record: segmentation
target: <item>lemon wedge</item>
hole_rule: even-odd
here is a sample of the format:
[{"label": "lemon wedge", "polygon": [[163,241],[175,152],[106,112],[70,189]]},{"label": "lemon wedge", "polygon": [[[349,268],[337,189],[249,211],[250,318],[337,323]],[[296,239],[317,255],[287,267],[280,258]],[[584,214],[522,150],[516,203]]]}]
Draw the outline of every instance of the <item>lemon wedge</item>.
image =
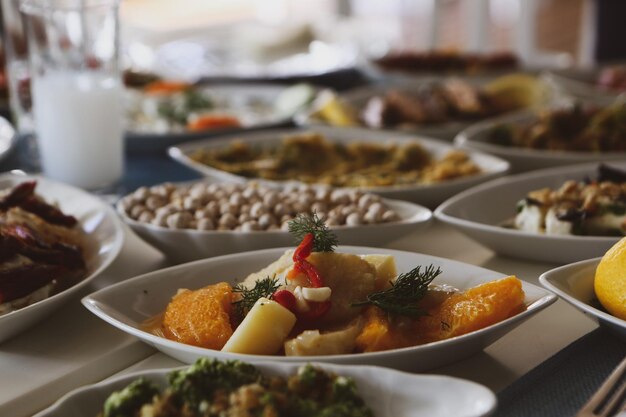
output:
[{"label": "lemon wedge", "polygon": [[518,109],[536,106],[546,102],[548,98],[548,89],[546,85],[536,77],[528,74],[516,73],[500,77],[487,84],[483,89],[486,93],[500,101],[503,105],[510,109]]},{"label": "lemon wedge", "polygon": [[626,321],[626,238],[623,238],[608,250],[602,258],[596,270],[594,280],[594,288],[597,298],[605,309],[611,314]]},{"label": "lemon wedge", "polygon": [[333,126],[345,127],[348,126],[354,126],[358,124],[357,121],[356,113],[353,108],[340,100],[336,93],[330,90],[322,90],[318,95],[313,103],[311,117],[320,119]]}]

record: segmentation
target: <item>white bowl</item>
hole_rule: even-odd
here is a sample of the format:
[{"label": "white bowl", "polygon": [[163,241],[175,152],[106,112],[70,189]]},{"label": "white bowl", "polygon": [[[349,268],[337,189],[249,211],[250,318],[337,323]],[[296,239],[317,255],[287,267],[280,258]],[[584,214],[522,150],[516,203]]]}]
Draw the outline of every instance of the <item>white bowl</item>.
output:
[{"label": "white bowl", "polygon": [[[171,229],[137,221],[129,217],[118,202],[117,209],[122,218],[139,236],[162,252],[172,261],[178,263],[186,262],[215,256],[254,250],[287,246],[294,243],[294,237],[287,231],[255,231],[251,232],[235,231],[206,231],[187,229]],[[428,225],[432,217],[432,212],[427,208],[407,202],[395,200],[384,200],[385,204],[399,214],[401,221],[369,225],[349,226],[336,226],[331,228],[341,242],[349,245],[354,244],[369,246],[381,246],[400,238]]]},{"label": "white bowl", "polygon": [[[473,382],[447,376],[410,374],[385,368],[369,366],[347,366],[324,364],[314,364],[330,372],[343,376],[355,378],[358,392],[372,410],[376,417],[483,417],[491,414],[496,406],[496,397],[488,388]],[[120,390],[138,378],[143,377],[163,388],[167,386],[167,375],[178,367],[137,372],[132,374],[121,376],[96,384],[77,389],[64,396],[49,408],[35,415],[34,417],[74,417],[97,416],[102,410],[104,402],[112,392]],[[301,364],[273,363],[255,363],[254,365],[265,375],[287,376],[294,375]]]},{"label": "white bowl", "polygon": [[600,305],[596,298],[593,284],[595,272],[601,258],[595,258],[563,266],[553,269],[542,274],[539,279],[540,283],[546,288],[554,293],[584,313],[593,318],[600,323],[610,328],[626,341],[626,321],[616,317],[601,309]]},{"label": "white bowl", "polygon": [[71,296],[91,281],[110,265],[120,252],[124,239],[123,225],[112,208],[95,196],[73,187],[46,179],[42,177],[10,174],[0,175],[0,189],[11,188],[22,182],[36,180],[37,184],[35,192],[50,203],[56,203],[63,212],[77,218],[88,239],[97,244],[98,249],[87,254],[86,262],[88,270],[88,275],[78,283],[50,297],[25,307],[0,316],[0,342],[6,340],[41,320],[45,320],[53,311],[69,300]]},{"label": "white bowl", "polygon": [[[526,310],[508,319],[478,331],[449,339],[417,346],[380,352],[369,353],[300,357],[235,354],[183,344],[156,336],[143,330],[140,323],[161,313],[179,288],[195,289],[225,280],[234,283],[241,280],[251,273],[261,269],[280,257],[287,248],[278,248],[224,256],[193,262],[151,273],[117,284],[96,292],[84,298],[83,303],[90,311],[119,329],[137,337],[168,355],[186,363],[192,363],[198,358],[207,356],[222,359],[237,359],[251,361],[298,362],[303,360],[344,364],[362,364],[383,366],[414,371],[437,367],[469,356],[479,351],[509,332],[519,324],[557,300],[554,295],[537,286],[524,282]],[[358,254],[387,254],[394,255],[399,272],[406,272],[418,265],[433,265],[441,267],[443,273],[434,282],[449,284],[457,288],[463,289],[506,276],[499,273],[468,264],[422,254],[377,248],[345,246],[338,248],[338,252]]]},{"label": "white bowl", "polygon": [[487,141],[489,132],[495,127],[502,124],[528,124],[538,119],[535,113],[524,111],[478,123],[459,133],[453,142],[463,149],[485,152],[497,156],[510,162],[511,173],[516,173],[538,169],[588,162],[604,162],[618,160],[626,160],[626,152],[590,152],[556,151],[511,147],[494,144]]},{"label": "white bowl", "polygon": [[[617,241],[620,237],[586,236],[564,236],[537,234],[501,227],[501,223],[515,216],[517,203],[530,191],[546,187],[559,188],[566,180],[582,180],[596,175],[598,164],[592,163],[543,170],[496,179],[468,190],[451,198],[439,206],[435,211],[436,218],[453,226],[481,244],[502,255],[544,262],[563,264],[601,255]],[[609,164],[618,168],[626,170],[626,162]]]},{"label": "white bowl", "polygon": [[[194,161],[187,155],[199,149],[217,149],[227,147],[235,138],[252,145],[274,146],[279,144],[284,136],[314,131],[323,135],[331,141],[342,143],[360,142],[369,143],[405,143],[418,141],[430,152],[437,157],[441,157],[454,148],[450,144],[405,133],[356,128],[340,128],[321,126],[312,129],[286,129],[244,133],[237,135],[229,135],[209,140],[193,142],[169,149],[169,155],[176,160],[196,171],[206,176],[221,181],[244,183],[250,179],[235,175]],[[508,170],[509,166],[506,161],[480,152],[469,151],[470,158],[482,169],[482,173],[475,175],[432,184],[424,184],[400,186],[361,188],[365,191],[372,192],[387,198],[411,201],[429,207],[433,207],[449,197],[471,186],[505,174]],[[277,181],[257,180],[262,183],[277,186],[286,183]]]}]

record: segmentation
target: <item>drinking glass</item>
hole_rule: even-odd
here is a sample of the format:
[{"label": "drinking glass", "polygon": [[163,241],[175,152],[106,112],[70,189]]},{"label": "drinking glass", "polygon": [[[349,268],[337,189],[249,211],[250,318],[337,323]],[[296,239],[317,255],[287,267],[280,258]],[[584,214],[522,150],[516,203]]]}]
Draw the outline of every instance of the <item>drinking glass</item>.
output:
[{"label": "drinking glass", "polygon": [[9,102],[13,120],[19,133],[27,133],[32,132],[32,125],[29,70],[28,65],[28,52],[26,46],[26,38],[22,20],[19,11],[19,0],[1,0],[3,22],[2,23],[3,31],[2,35],[4,46],[6,69],[8,82]]},{"label": "drinking glass", "polygon": [[123,93],[119,63],[119,25],[117,0],[24,0],[21,4],[21,11],[25,22],[29,54],[34,122],[43,174],[48,177],[92,191],[104,192],[112,190],[123,174]]}]

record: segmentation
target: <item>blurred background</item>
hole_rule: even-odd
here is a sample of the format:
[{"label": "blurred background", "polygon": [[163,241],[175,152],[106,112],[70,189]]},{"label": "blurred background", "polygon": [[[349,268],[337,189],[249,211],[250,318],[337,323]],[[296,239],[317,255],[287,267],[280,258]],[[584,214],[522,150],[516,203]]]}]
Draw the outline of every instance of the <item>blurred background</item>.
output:
[{"label": "blurred background", "polygon": [[[322,74],[344,69],[359,68],[359,75],[332,81],[331,86],[337,89],[347,89],[359,83],[364,72],[371,79],[374,61],[394,51],[495,54],[503,53],[513,57],[527,70],[590,68],[602,61],[615,62],[626,57],[620,18],[626,11],[626,4],[619,0],[376,0],[123,0],[120,11],[123,67],[127,70],[157,74],[161,77],[189,82],[225,78],[275,80],[293,80],[302,75]],[[8,95],[19,102],[14,107],[29,107],[28,77],[26,73],[26,57],[17,0],[2,0],[2,65],[8,60],[10,84],[4,73],[0,74],[0,113],[8,114]],[[323,84],[324,79],[313,80]]]}]

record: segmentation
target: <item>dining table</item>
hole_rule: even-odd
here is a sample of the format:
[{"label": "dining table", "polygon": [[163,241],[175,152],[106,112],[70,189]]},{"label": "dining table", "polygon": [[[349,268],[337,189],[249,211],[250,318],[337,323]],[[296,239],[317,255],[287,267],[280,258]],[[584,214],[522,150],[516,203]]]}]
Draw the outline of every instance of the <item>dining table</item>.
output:
[{"label": "dining table", "polygon": [[[80,298],[96,290],[135,276],[169,266],[170,262],[163,254],[143,241],[125,225],[125,242],[119,256],[103,273],[56,311],[45,319],[0,345],[0,417],[26,417],[41,411],[74,389],[119,375],[142,370],[180,366],[182,363],[157,351],[152,347],[102,321],[82,306]],[[479,353],[425,372],[467,379],[484,385],[496,393],[498,400],[495,416],[573,416],[626,353],[626,342],[562,300],[558,301],[527,320]],[[479,266],[517,277],[527,282],[538,285],[538,276],[558,265],[499,256],[445,224],[434,221],[427,227],[389,243],[388,248],[415,252],[447,258]],[[127,153],[124,177],[117,192],[122,195],[140,186],[148,186],[168,181],[187,181],[201,178],[196,173],[170,159],[162,149],[153,152]],[[0,163],[0,172],[23,168],[28,165],[27,137],[19,139],[15,150]]]}]

